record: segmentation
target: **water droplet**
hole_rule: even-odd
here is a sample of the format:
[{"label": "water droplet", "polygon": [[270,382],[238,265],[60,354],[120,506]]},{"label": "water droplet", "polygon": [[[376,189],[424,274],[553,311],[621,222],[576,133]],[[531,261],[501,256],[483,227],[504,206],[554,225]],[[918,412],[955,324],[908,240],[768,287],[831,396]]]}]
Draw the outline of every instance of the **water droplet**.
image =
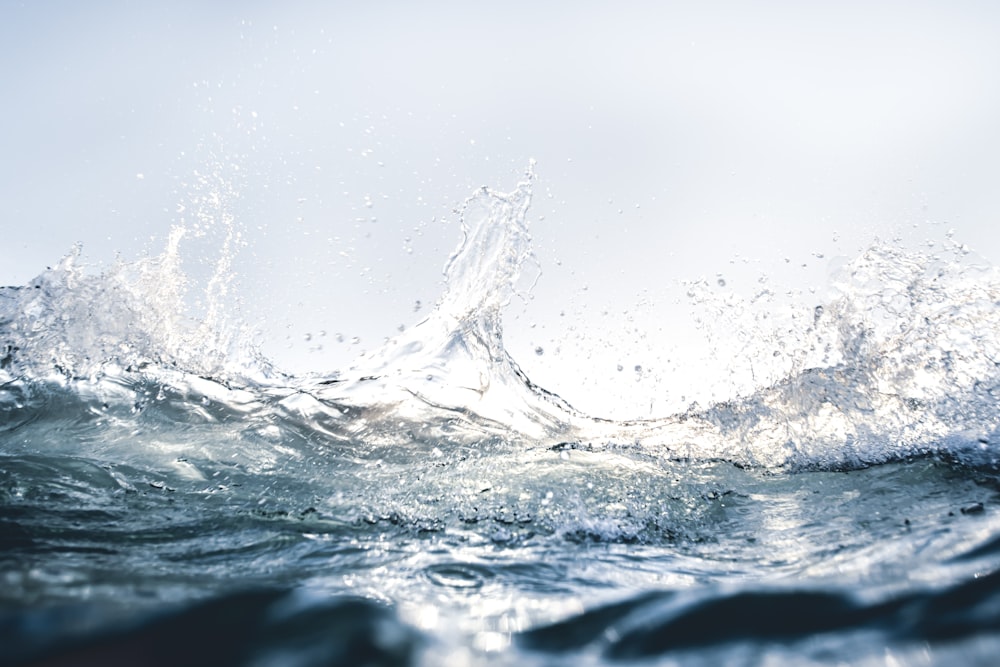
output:
[{"label": "water droplet", "polygon": [[534,351],[536,355],[541,356],[544,354],[544,350],[541,346],[537,346]]},{"label": "water droplet", "polygon": [[726,282],[724,278],[720,277],[719,277],[717,281],[717,283],[720,287],[724,287],[726,286]]}]

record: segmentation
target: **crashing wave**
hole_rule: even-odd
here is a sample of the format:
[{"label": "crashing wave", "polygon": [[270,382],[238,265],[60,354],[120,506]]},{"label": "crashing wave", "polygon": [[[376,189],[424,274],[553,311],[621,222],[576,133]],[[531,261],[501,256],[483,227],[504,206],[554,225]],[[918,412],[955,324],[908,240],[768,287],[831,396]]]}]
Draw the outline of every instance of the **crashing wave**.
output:
[{"label": "crashing wave", "polygon": [[79,248],[24,287],[0,288],[0,406],[9,416],[6,429],[24,420],[24,405],[34,405],[37,415],[56,387],[101,411],[118,404],[131,410],[159,409],[179,420],[221,419],[203,406],[292,429],[311,430],[334,443],[361,439],[382,445],[428,442],[473,443],[492,436],[536,447],[586,447],[591,450],[626,443],[663,458],[730,461],[742,465],[797,469],[855,467],[934,452],[994,463],[1000,381],[995,350],[1000,346],[1000,278],[994,268],[977,265],[959,245],[940,255],[909,252],[879,242],[841,269],[833,282],[834,297],[783,328],[762,329],[759,312],[751,323],[740,318],[753,309],[718,306],[717,327],[747,328],[756,337],[751,360],[773,382],[711,406],[651,420],[615,421],[582,414],[559,396],[532,383],[503,345],[503,311],[515,295],[524,263],[532,256],[528,216],[534,176],[532,170],[510,194],[481,188],[461,208],[463,239],[447,263],[445,292],[428,318],[331,377],[292,377],[276,371],[258,351],[247,329],[222,307],[233,248],[227,235],[199,317],[191,316],[189,286],[180,261],[184,229],[176,228],[162,254],[90,275],[78,266]]}]

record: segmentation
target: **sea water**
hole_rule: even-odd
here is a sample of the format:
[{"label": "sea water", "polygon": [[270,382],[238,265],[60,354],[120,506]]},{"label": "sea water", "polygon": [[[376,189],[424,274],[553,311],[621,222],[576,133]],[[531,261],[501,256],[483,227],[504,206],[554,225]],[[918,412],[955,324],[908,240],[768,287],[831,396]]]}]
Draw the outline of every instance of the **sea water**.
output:
[{"label": "sea water", "polygon": [[921,254],[877,243],[837,272],[834,296],[781,330],[754,334],[753,350],[780,372],[752,392],[651,420],[614,421],[583,413],[529,379],[504,347],[503,315],[531,249],[527,215],[532,191],[532,174],[511,193],[478,190],[462,208],[463,238],[447,263],[445,291],[427,319],[332,375],[292,376],[274,368],[220,303],[229,271],[225,246],[199,318],[189,317],[180,251],[185,229],[175,229],[161,255],[95,272],[79,267],[77,252],[25,285],[0,289],[0,665],[607,665],[995,664],[1000,651],[1000,413],[1000,274],[956,245]]}]

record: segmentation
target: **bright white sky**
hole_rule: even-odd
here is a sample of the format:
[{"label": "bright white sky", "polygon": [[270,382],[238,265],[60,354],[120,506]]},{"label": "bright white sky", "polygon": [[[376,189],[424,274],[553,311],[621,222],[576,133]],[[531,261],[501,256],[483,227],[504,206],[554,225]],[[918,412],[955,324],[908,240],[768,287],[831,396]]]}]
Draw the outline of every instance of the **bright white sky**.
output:
[{"label": "bright white sky", "polygon": [[761,274],[789,288],[821,288],[831,256],[853,257],[877,236],[915,244],[949,230],[990,262],[1000,262],[997,186],[1000,181],[1000,5],[993,2],[847,2],[363,3],[248,3],[6,2],[0,5],[0,284],[23,284],[80,242],[93,264],[158,252],[170,227],[196,209],[197,176],[219,169],[241,194],[233,209],[247,244],[235,262],[244,317],[262,329],[265,350],[281,364],[300,371],[333,369],[421,318],[441,292],[442,267],[461,236],[453,210],[480,184],[509,191],[534,157],[538,178],[532,222],[541,277],[530,300],[511,306],[507,346],[533,379],[591,412],[642,416],[678,407],[704,374],[680,281],[724,278],[727,290],[750,292]]}]

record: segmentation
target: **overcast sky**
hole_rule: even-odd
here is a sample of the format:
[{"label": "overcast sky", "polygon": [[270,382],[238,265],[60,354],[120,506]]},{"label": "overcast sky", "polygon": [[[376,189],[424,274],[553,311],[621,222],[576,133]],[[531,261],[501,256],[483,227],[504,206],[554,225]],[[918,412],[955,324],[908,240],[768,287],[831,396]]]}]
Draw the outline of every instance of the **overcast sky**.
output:
[{"label": "overcast sky", "polygon": [[[92,265],[159,252],[167,233],[218,180],[237,194],[231,205],[245,244],[235,262],[244,317],[261,329],[266,353],[292,370],[332,370],[422,317],[441,293],[442,267],[461,236],[453,210],[479,185],[512,190],[532,157],[538,161],[532,227],[541,275],[530,299],[511,305],[507,345],[534,380],[592,412],[645,415],[677,405],[699,371],[680,282],[705,278],[720,289],[750,292],[762,273],[774,283],[798,289],[821,288],[832,257],[854,257],[876,237],[913,245],[953,228],[956,237],[991,262],[1000,262],[997,186],[1000,181],[1000,5],[990,2],[850,2],[278,3],[3,2],[0,6],[0,284],[24,284],[79,242]],[[210,257],[211,229],[200,247],[192,240],[188,258]]]}]

